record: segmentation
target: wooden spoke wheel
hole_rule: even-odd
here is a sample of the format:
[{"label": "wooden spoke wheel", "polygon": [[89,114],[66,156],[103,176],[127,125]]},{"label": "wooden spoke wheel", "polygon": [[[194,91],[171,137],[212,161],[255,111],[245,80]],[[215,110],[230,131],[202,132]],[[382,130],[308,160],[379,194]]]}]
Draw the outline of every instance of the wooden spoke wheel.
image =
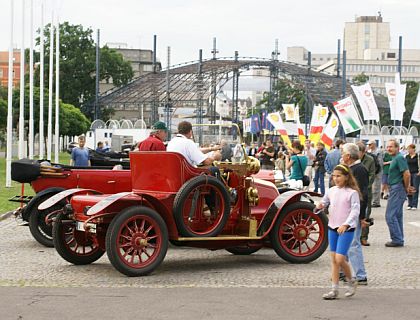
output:
[{"label": "wooden spoke wheel", "polygon": [[328,246],[327,233],[327,216],[323,213],[315,214],[313,212],[314,204],[302,201],[291,204],[284,208],[278,217],[270,234],[270,238],[273,248],[280,257],[289,262],[294,263],[307,263],[315,260],[321,256]]},{"label": "wooden spoke wheel", "polygon": [[71,220],[66,220],[65,214],[61,212],[56,216],[56,220],[53,224],[53,234],[54,246],[58,253],[67,261],[76,265],[84,265],[92,263],[100,258],[104,254],[104,250],[100,248],[95,235],[82,231],[77,231],[75,225],[75,221]]},{"label": "wooden spoke wheel", "polygon": [[183,185],[177,194],[174,201],[173,210],[174,218],[179,232],[182,236],[189,237],[210,237],[218,235],[223,229],[228,219],[230,212],[230,197],[223,183],[213,176],[202,175],[191,179]]},{"label": "wooden spoke wheel", "polygon": [[149,208],[141,206],[136,206],[125,209],[114,218],[108,229],[106,237],[106,249],[109,260],[116,269],[127,276],[143,276],[149,274],[159,266],[166,255],[168,247],[168,231],[165,223],[161,216],[153,210]]}]

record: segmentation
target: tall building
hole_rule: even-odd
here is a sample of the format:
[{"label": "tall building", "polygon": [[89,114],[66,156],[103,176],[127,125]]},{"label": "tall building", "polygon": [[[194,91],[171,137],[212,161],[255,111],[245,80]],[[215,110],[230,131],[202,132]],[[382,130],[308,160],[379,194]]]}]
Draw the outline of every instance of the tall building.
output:
[{"label": "tall building", "polygon": [[357,17],[354,22],[346,22],[344,30],[344,48],[347,52],[347,59],[368,59],[365,55],[365,50],[389,50],[391,38],[390,35],[390,22],[383,22],[382,15],[376,16],[365,16]]},{"label": "tall building", "polygon": [[[384,22],[382,15],[377,16],[366,16],[356,17],[355,22],[345,22],[343,47],[346,51],[346,78],[351,81],[354,77],[363,73],[369,76],[369,81],[374,91],[379,94],[385,94],[385,83],[393,83],[395,74],[398,70],[398,48],[391,48],[390,39],[391,39],[390,26],[390,22]],[[402,61],[401,80],[406,81],[413,81],[420,82],[420,49],[402,49]],[[337,54],[312,54],[311,61],[311,65],[320,71],[328,72],[332,74],[336,74],[337,66]],[[303,47],[291,47],[287,49],[288,55],[288,61],[306,65],[308,64],[308,51]]]}]

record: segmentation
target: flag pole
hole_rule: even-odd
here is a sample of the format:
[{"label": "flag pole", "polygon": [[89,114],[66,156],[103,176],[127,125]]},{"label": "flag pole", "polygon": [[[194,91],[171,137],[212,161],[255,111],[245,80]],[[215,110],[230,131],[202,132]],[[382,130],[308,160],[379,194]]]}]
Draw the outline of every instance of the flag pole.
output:
[{"label": "flag pole", "polygon": [[55,81],[56,81],[55,103],[55,141],[54,158],[54,162],[57,163],[59,162],[59,39],[60,41],[59,34],[59,18],[57,14],[56,40],[56,73],[56,77]]},{"label": "flag pole", "polygon": [[34,93],[33,88],[34,76],[33,71],[34,73],[33,67],[34,63],[33,50],[33,0],[31,0],[30,3],[30,40],[29,73],[30,90],[29,97],[29,131],[28,135],[29,135],[28,139],[29,149],[29,159],[33,159],[34,151],[34,126],[33,111]]},{"label": "flag pole", "polygon": [[51,162],[52,140],[52,106],[53,86],[52,88],[53,82],[53,69],[54,65],[53,56],[54,50],[53,52],[54,42],[54,10],[52,14],[50,26],[50,37],[49,46],[50,44],[49,53],[49,90],[48,113],[48,124],[47,131],[48,129],[47,137],[48,135],[47,141],[48,139],[47,148],[47,159]]},{"label": "flag pole", "polygon": [[26,1],[22,0],[22,31],[21,38],[20,61],[20,93],[19,116],[19,137],[18,154],[18,158],[21,159],[24,157],[24,131],[25,127],[24,118],[24,112],[25,106],[24,102],[25,90],[24,84],[25,80],[25,49],[24,37],[25,25],[25,2]]},{"label": "flag pole", "polygon": [[13,131],[12,122],[12,104],[13,76],[13,53],[14,55],[13,46],[13,28],[14,8],[13,1],[15,0],[10,0],[10,35],[8,67],[8,98],[7,121],[7,139],[6,162],[6,187],[11,187],[11,172],[12,150],[12,129]]},{"label": "flag pole", "polygon": [[40,37],[40,85],[39,120],[39,158],[42,159],[44,158],[44,142],[45,144],[44,137],[44,4],[42,1],[41,6],[41,14]]}]

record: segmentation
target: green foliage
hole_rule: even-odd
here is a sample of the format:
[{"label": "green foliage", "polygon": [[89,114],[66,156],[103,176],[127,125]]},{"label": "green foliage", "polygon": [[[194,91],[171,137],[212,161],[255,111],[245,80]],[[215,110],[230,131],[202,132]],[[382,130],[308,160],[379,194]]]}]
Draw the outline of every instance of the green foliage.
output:
[{"label": "green foliage", "polygon": [[83,113],[79,109],[72,105],[68,104],[60,103],[60,120],[59,118],[60,125],[60,131],[62,134],[72,136],[79,135],[88,131],[90,126],[90,122]]},{"label": "green foliage", "polygon": [[264,92],[264,97],[257,105],[257,111],[263,109],[267,109],[270,111],[277,111],[282,110],[281,104],[286,104],[293,103],[299,106],[300,116],[302,120],[304,115],[304,108],[306,101],[306,97],[304,89],[300,87],[296,84],[286,79],[279,79],[273,90],[270,96],[269,92]]},{"label": "green foliage", "polygon": [[[82,25],[72,25],[67,22],[60,24],[60,98],[65,102],[73,105],[79,108],[84,105],[91,105],[95,97],[96,57],[96,53],[95,44],[92,36],[93,30],[89,28],[84,29]],[[133,76],[133,72],[130,63],[123,60],[122,55],[111,49],[106,46],[100,50],[100,79],[112,79],[115,85],[119,86],[127,84]],[[44,27],[45,73],[45,86],[48,87],[49,53],[50,33],[49,35],[50,25]],[[36,71],[36,79],[35,83],[39,83],[39,70]],[[40,42],[39,36],[37,39],[37,46]]]},{"label": "green foliage", "polygon": [[7,125],[7,101],[0,98],[0,131],[5,130]]},{"label": "green foliage", "polygon": [[[78,135],[86,132],[90,126],[90,122],[79,109],[69,104],[65,104],[60,100],[59,104],[60,116],[59,120],[60,130],[59,128],[60,135]],[[34,131],[39,133],[40,95],[40,91],[38,87],[34,87],[34,104],[33,108],[34,118]],[[16,88],[13,92],[13,127],[16,128],[19,120],[20,96],[20,90]],[[43,112],[44,126],[44,132],[47,133],[48,123],[48,100],[49,96],[47,90],[44,90],[44,108]],[[25,86],[25,111],[24,116],[26,121],[25,124],[28,125],[29,113],[29,87]],[[7,104],[4,100],[0,99],[0,130],[2,129],[2,125],[6,126],[6,117],[2,116],[3,108],[3,104],[5,104],[5,111],[7,116]],[[52,111],[53,115],[52,119],[53,127],[55,122],[55,96],[53,96],[53,100]]]},{"label": "green foliage", "polygon": [[355,76],[352,81],[354,85],[358,85],[356,86],[362,85],[368,82],[369,80],[369,76],[367,76],[363,71],[362,73]]}]

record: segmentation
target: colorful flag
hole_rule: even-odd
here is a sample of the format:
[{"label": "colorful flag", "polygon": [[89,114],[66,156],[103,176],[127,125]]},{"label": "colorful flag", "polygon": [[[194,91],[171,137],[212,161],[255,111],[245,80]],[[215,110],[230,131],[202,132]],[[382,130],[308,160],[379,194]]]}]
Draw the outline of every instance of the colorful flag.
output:
[{"label": "colorful flag", "polygon": [[250,132],[254,134],[259,133],[261,130],[260,118],[258,114],[255,114],[251,116],[251,127]]},{"label": "colorful flag", "polygon": [[304,145],[306,138],[305,133],[304,135],[304,130],[300,122],[299,107],[300,106],[296,106],[295,111],[296,122],[298,135],[300,143],[303,145]]},{"label": "colorful flag", "polygon": [[411,119],[416,122],[420,123],[420,87],[417,96],[416,102],[414,107]]},{"label": "colorful flag", "polygon": [[295,105],[293,104],[282,104],[283,109],[285,116],[285,121],[295,121],[295,116],[296,118],[295,111]]},{"label": "colorful flag", "polygon": [[316,144],[319,140],[326,122],[328,118],[329,112],[327,107],[323,107],[322,105],[317,105],[313,107],[310,130],[309,134],[309,138],[311,142]]},{"label": "colorful flag", "polygon": [[320,141],[323,142],[327,149],[330,150],[333,144],[333,141],[337,133],[339,126],[339,120],[336,115],[332,113],[329,119],[321,136]]},{"label": "colorful flag", "polygon": [[357,131],[362,129],[363,125],[361,121],[356,107],[351,97],[346,98],[341,100],[333,103],[334,106],[337,112],[338,117],[343,127],[345,134]]},{"label": "colorful flag", "polygon": [[243,119],[243,131],[244,133],[249,132],[251,132],[251,118],[246,118],[248,119]]},{"label": "colorful flag", "polygon": [[291,146],[291,142],[286,129],[283,123],[283,121],[279,112],[274,112],[276,113],[272,113],[268,114],[267,119],[274,127],[279,133],[283,141],[286,145]]},{"label": "colorful flag", "polygon": [[265,110],[263,110],[261,114],[261,128],[269,131],[273,131],[273,126],[267,119],[268,112]]},{"label": "colorful flag", "polygon": [[374,98],[373,92],[369,83],[367,83],[360,86],[351,86],[355,94],[361,108],[363,114],[363,118],[365,121],[370,120],[374,120],[379,121],[379,115],[378,108],[376,102]]}]

